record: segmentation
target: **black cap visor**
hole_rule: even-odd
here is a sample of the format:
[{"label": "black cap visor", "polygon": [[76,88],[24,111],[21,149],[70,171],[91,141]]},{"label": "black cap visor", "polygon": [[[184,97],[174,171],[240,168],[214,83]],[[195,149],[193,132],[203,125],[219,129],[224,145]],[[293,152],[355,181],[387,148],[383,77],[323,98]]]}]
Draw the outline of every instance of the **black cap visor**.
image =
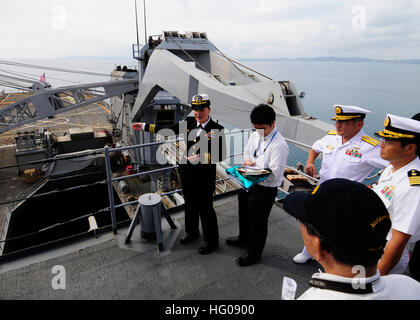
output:
[{"label": "black cap visor", "polygon": [[285,198],[283,207],[286,212],[298,220],[303,223],[309,223],[309,221],[305,204],[306,201],[310,198],[311,194],[307,192],[294,192],[289,195]]},{"label": "black cap visor", "polygon": [[202,111],[208,106],[204,105],[192,105],[192,110],[195,111]]}]

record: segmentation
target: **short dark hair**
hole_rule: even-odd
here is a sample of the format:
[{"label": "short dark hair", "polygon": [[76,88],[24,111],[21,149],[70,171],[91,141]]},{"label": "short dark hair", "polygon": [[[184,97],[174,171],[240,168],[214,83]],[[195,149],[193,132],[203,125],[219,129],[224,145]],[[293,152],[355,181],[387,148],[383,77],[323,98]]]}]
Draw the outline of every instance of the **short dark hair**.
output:
[{"label": "short dark hair", "polygon": [[327,241],[311,224],[303,223],[306,228],[308,233],[312,236],[316,236],[320,241],[321,249],[326,251],[332,255],[338,262],[345,264],[354,266],[357,265],[361,265],[366,268],[375,267],[382,256],[384,252],[384,248],[378,250],[366,251],[356,250],[353,252],[349,250],[344,250],[337,246],[333,243]]},{"label": "short dark hair", "polygon": [[414,144],[417,146],[416,153],[419,158],[420,156],[420,136],[418,135],[416,135],[416,137],[411,139],[407,138],[401,138],[397,140],[400,141],[401,145],[401,147],[405,147],[405,146],[410,144]]},{"label": "short dark hair", "polygon": [[263,124],[272,125],[276,118],[276,115],[272,107],[269,106],[265,104],[260,104],[252,110],[250,117],[251,118],[251,122],[252,124],[265,125]]}]

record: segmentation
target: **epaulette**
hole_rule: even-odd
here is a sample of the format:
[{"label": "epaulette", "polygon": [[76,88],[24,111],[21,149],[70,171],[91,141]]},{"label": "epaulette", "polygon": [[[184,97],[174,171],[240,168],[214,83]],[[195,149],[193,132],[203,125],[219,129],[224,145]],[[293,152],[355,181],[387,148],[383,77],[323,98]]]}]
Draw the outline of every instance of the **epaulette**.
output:
[{"label": "epaulette", "polygon": [[381,143],[377,140],[368,136],[363,136],[362,139],[362,141],[364,141],[374,146],[376,146],[380,144]]},{"label": "epaulette", "polygon": [[329,130],[328,135],[337,135],[337,131],[333,130],[331,131],[330,132]]},{"label": "epaulette", "polygon": [[420,171],[413,169],[408,172],[409,181],[411,186],[420,186]]}]

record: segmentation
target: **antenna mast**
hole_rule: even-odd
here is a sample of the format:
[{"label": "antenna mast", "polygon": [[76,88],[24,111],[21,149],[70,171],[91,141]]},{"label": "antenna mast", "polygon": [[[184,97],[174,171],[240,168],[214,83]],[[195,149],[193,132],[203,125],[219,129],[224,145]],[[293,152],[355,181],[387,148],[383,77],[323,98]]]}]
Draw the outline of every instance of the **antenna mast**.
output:
[{"label": "antenna mast", "polygon": [[136,24],[137,40],[137,50],[140,50],[139,35],[138,19],[137,6],[137,0],[135,0],[135,8]]},{"label": "antenna mast", "polygon": [[145,45],[147,42],[147,30],[146,15],[146,0],[143,0],[144,8],[144,21],[145,37]]}]

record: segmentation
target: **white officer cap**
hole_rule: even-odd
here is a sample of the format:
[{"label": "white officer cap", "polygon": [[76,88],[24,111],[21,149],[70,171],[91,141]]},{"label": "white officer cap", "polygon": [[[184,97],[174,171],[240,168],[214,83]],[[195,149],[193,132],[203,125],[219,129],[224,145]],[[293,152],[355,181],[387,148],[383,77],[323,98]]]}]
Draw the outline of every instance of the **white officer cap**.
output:
[{"label": "white officer cap", "polygon": [[387,138],[394,139],[399,139],[403,138],[410,139],[414,139],[415,137],[420,135],[420,121],[408,118],[398,116],[390,114],[387,114],[384,125],[385,126],[384,130],[376,133],[376,135]]},{"label": "white officer cap", "polygon": [[356,106],[334,105],[334,109],[336,114],[336,116],[332,118],[332,120],[339,121],[343,121],[355,119],[364,119],[366,115],[367,114],[372,112],[370,111]]},{"label": "white officer cap", "polygon": [[206,94],[196,94],[192,99],[192,105],[200,105],[209,104],[210,102],[209,96]]}]

